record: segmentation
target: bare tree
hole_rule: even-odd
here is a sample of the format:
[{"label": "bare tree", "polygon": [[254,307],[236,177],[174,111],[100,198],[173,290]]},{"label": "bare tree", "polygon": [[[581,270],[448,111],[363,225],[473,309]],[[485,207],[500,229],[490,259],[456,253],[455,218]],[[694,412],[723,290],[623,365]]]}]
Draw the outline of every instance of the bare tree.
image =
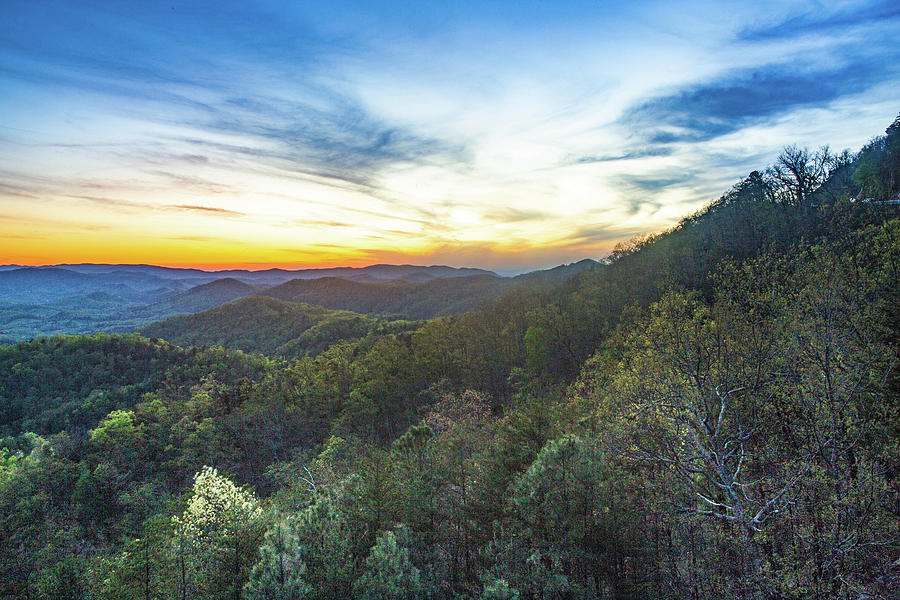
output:
[{"label": "bare tree", "polygon": [[810,459],[802,453],[784,456],[773,464],[762,456],[770,424],[764,415],[773,398],[782,392],[782,376],[771,369],[773,346],[768,333],[734,307],[705,307],[696,296],[672,293],[653,306],[649,330],[636,334],[642,353],[630,367],[634,376],[627,379],[626,393],[633,398],[636,431],[624,453],[632,459],[666,466],[677,484],[670,494],[670,502],[679,512],[695,514],[733,524],[739,534],[728,542],[742,555],[744,598],[764,597],[768,585],[763,574],[762,553],[756,537],[775,516],[780,514],[809,467]]},{"label": "bare tree", "polygon": [[807,205],[811,196],[827,179],[832,169],[834,158],[826,145],[813,154],[807,149],[791,145],[784,149],[768,172],[781,189],[781,194],[784,203],[800,206]]}]

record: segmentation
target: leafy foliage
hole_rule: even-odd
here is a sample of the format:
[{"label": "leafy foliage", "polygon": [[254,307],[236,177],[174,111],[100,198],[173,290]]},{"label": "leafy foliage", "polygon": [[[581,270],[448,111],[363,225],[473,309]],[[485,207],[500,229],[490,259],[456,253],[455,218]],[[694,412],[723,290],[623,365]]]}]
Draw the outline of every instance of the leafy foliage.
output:
[{"label": "leafy foliage", "polygon": [[179,345],[204,347],[218,345],[277,357],[296,358],[320,353],[337,341],[364,338],[371,334],[393,331],[402,331],[416,327],[416,322],[395,321],[343,311],[332,311],[319,306],[280,301],[273,298],[252,296],[201,313],[175,317],[141,328],[141,334],[154,338],[162,338]]},{"label": "leafy foliage", "polygon": [[301,548],[296,534],[287,523],[277,522],[266,532],[264,542],[260,548],[260,558],[251,571],[245,590],[245,595],[248,600],[300,600],[311,595],[311,589],[304,579],[307,567],[301,558]]},{"label": "leafy foliage", "polygon": [[896,597],[900,445],[900,334],[900,221],[896,204],[896,123],[857,156],[789,148],[772,169],[753,172],[716,201],[669,231],[623,243],[604,264],[557,277],[523,278],[480,309],[412,324],[259,298],[244,299],[198,317],[165,324],[182,343],[239,345],[260,355],[217,347],[189,349],[129,334],[45,338],[0,349],[0,594],[20,598],[479,598],[530,600],[590,598],[887,598]]},{"label": "leafy foliage", "polygon": [[356,597],[366,600],[410,600],[420,597],[423,590],[419,571],[411,562],[408,550],[398,545],[397,537],[393,531],[386,531],[377,540],[366,560],[364,571],[354,584]]}]

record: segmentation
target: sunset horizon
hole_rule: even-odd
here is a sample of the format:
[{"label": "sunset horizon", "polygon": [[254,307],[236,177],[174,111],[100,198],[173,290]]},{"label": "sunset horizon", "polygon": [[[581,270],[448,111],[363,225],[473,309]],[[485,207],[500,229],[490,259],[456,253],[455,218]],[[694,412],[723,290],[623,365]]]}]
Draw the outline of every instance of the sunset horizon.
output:
[{"label": "sunset horizon", "polygon": [[0,43],[0,597],[53,600],[898,600],[900,573],[900,4],[897,0],[637,0],[294,1],[290,0],[3,0]]},{"label": "sunset horizon", "polygon": [[138,263],[212,267],[325,266],[399,263],[471,265],[504,270],[529,270],[609,255],[616,244],[640,234],[663,231],[725,193],[734,182],[775,159],[784,145],[857,149],[894,117],[900,58],[894,39],[896,9],[881,1],[812,11],[804,2],[725,6],[717,3],[563,4],[459,3],[452,8],[423,5],[411,12],[391,2],[317,6],[228,2],[215,4],[37,3],[9,2],[0,38],[0,262],[35,265],[79,262]]},{"label": "sunset horizon", "polygon": [[586,261],[599,261],[590,257],[541,267],[527,268],[501,268],[493,269],[476,264],[464,264],[454,265],[443,263],[415,262],[364,262],[356,264],[336,263],[332,264],[314,265],[287,263],[281,264],[259,263],[238,263],[233,265],[180,263],[116,262],[77,262],[24,264],[20,263],[8,263],[0,264],[0,268],[22,268],[27,269],[81,267],[146,267],[183,270],[192,270],[210,273],[237,272],[241,271],[255,273],[276,270],[289,272],[343,269],[353,269],[360,270],[373,267],[390,266],[425,268],[434,267],[446,267],[454,269],[476,269],[492,272],[502,276],[507,276],[534,271],[539,271]]}]

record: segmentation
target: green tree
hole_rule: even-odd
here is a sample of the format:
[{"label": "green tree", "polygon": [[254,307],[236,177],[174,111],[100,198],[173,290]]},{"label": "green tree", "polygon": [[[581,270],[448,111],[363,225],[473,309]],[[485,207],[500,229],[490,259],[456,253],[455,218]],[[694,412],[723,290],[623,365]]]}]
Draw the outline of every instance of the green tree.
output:
[{"label": "green tree", "polygon": [[[264,531],[263,512],[255,495],[250,491],[237,486],[229,479],[219,474],[215,468],[206,466],[194,477],[193,493],[183,514],[172,519],[180,536],[194,553],[200,579],[199,588],[210,598],[229,598],[239,600],[249,567],[252,563],[261,537]],[[188,592],[184,589],[182,595]]]},{"label": "green tree", "polygon": [[514,519],[507,533],[506,547],[501,549],[501,555],[512,572],[517,587],[529,590],[538,598],[553,598],[559,593],[571,598],[595,598],[614,588],[622,578],[621,567],[626,550],[625,531],[622,524],[624,517],[620,499],[621,493],[614,483],[618,478],[612,474],[597,439],[568,434],[547,444],[527,470],[511,486],[511,508]]},{"label": "green tree", "polygon": [[858,187],[862,198],[872,198],[876,200],[883,201],[890,199],[900,186],[900,115],[886,131],[885,135],[875,138],[862,148],[856,160],[856,167],[852,177],[853,181]]},{"label": "green tree", "polygon": [[297,534],[289,520],[279,521],[267,530],[264,541],[260,548],[260,558],[251,571],[249,580],[244,590],[246,600],[301,600],[310,596],[310,587],[305,580],[306,566],[301,557],[302,551]]},{"label": "green tree", "polygon": [[519,591],[510,586],[506,580],[501,578],[490,578],[486,583],[480,598],[483,600],[519,600],[520,596]]},{"label": "green tree", "polygon": [[[359,528],[354,528],[344,513],[338,506],[347,506],[341,489],[334,491],[335,497],[320,496],[315,499],[312,504],[298,514],[293,522],[299,542],[302,560],[306,566],[306,579],[311,589],[309,597],[318,600],[341,600],[350,596],[355,575],[356,558],[354,551],[363,536]],[[353,486],[352,481],[343,485]]]},{"label": "green tree", "polygon": [[114,556],[101,558],[91,571],[91,587],[93,596],[100,600],[151,600],[167,596],[172,590],[170,586],[174,581],[170,580],[170,569],[173,565],[169,555],[168,537],[171,533],[171,521],[159,514],[146,520],[141,526],[141,537],[126,539],[120,552]]},{"label": "green tree", "polygon": [[365,569],[354,585],[356,597],[365,600],[411,600],[421,597],[423,587],[419,571],[411,562],[408,549],[399,545],[397,537],[393,531],[387,531],[378,538],[365,562]]}]

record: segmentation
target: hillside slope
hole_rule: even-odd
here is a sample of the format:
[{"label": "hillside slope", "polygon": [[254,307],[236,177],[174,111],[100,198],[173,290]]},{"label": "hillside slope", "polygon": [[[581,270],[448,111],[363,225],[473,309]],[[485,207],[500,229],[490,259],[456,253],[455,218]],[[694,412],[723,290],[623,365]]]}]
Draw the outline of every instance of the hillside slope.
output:
[{"label": "hillside slope", "polygon": [[[828,170],[798,168],[799,182],[773,168],[751,174],[707,207],[670,230],[623,244],[607,261],[552,286],[513,286],[485,308],[427,321],[415,330],[378,334],[293,361],[275,361],[224,349],[188,350],[135,336],[62,336],[0,349],[0,407],[7,410],[0,451],[0,581],[9,597],[86,598],[193,597],[210,588],[229,598],[273,580],[283,592],[283,564],[297,565],[292,595],[349,599],[383,585],[384,596],[433,598],[718,599],[895,598],[898,587],[900,374],[900,207],[887,202],[900,191],[900,119],[857,156],[828,162]],[[323,310],[252,296],[216,309],[223,318],[208,329],[238,325],[259,336],[282,320],[310,322]]]},{"label": "hillside slope", "polygon": [[323,278],[311,280],[294,280],[261,292],[263,295],[287,301],[319,305],[327,308],[350,310],[355,312],[403,316],[409,318],[420,319],[457,313],[475,309],[498,298],[510,284],[510,280],[483,274],[479,275],[431,280],[419,283],[396,282],[376,283],[357,282],[338,278]]},{"label": "hillside slope", "polygon": [[[283,269],[210,271],[141,265],[74,264],[51,267],[32,267],[4,266],[0,271],[0,343],[11,343],[43,335],[133,331],[137,327],[175,315],[199,312],[252,294],[262,289],[294,280],[313,280],[338,277],[345,281],[406,284],[477,276],[494,277],[493,273],[481,269],[431,266],[378,264],[360,268],[349,267],[288,270]],[[482,300],[466,302],[457,297],[435,308],[429,300],[414,301],[409,314],[416,318],[471,309]],[[377,312],[393,312],[391,304],[375,300],[338,303],[333,306],[321,297],[315,297],[318,303],[334,308],[366,308],[373,304],[379,306]],[[98,294],[106,294],[101,302]]]},{"label": "hillside slope", "polygon": [[258,288],[234,278],[224,278],[191,288],[151,305],[135,310],[135,313],[142,316],[146,314],[148,318],[164,318],[174,315],[200,312],[256,293]]},{"label": "hillside slope", "polygon": [[294,358],[318,354],[337,341],[358,339],[379,331],[395,331],[414,326],[413,323],[392,321],[346,311],[336,311],[317,306],[283,301],[265,296],[250,296],[200,313],[173,317],[141,328],[139,332],[147,337],[163,339],[183,347],[197,346],[206,347],[216,345],[278,357]]},{"label": "hillside slope", "polygon": [[90,336],[61,336],[40,339],[0,348],[0,435],[14,435],[27,430],[44,435],[64,431],[74,436],[83,436],[100,418],[111,410],[126,408],[141,400],[143,394],[165,387],[176,393],[184,393],[204,377],[214,376],[231,383],[245,376],[259,376],[262,372],[262,363],[234,351],[201,352],[185,350],[162,340],[153,341],[134,335],[97,334]]}]

